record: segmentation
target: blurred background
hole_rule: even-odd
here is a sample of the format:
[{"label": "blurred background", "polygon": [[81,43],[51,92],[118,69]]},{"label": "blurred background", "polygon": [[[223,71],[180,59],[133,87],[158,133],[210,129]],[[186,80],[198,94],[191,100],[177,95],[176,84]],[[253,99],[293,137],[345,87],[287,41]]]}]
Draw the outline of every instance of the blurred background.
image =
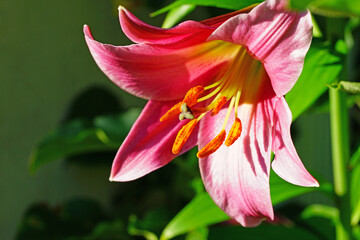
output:
[{"label": "blurred background", "polygon": [[[111,158],[104,164],[98,164],[96,168],[79,166],[75,164],[66,164],[62,161],[56,161],[43,167],[33,174],[29,174],[29,159],[32,151],[40,140],[52,130],[56,129],[65,119],[78,96],[91,89],[95,89],[94,95],[89,94],[93,101],[81,105],[82,110],[89,112],[93,109],[107,108],[119,105],[129,107],[144,104],[119,90],[99,71],[90,55],[83,36],[82,28],[85,23],[91,26],[95,33],[102,41],[117,44],[129,43],[120,30],[117,18],[117,3],[110,1],[83,0],[75,1],[51,1],[39,0],[31,1],[23,0],[7,1],[0,1],[1,30],[0,45],[0,76],[1,81],[0,94],[1,127],[0,142],[0,239],[14,239],[26,210],[32,204],[41,202],[53,207],[73,198],[91,198],[106,206],[114,184],[107,182],[111,165]],[[149,19],[148,14],[151,10],[142,2],[137,10]],[[100,88],[107,96],[111,96],[113,101],[105,104],[98,94]]]},{"label": "blurred background", "polygon": [[[194,152],[184,156],[168,166],[139,180],[129,183],[112,183],[108,181],[112,160],[118,148],[145,101],[133,97],[120,90],[106,78],[93,61],[84,40],[82,28],[85,23],[89,25],[95,38],[101,42],[122,45],[131,43],[122,33],[118,23],[117,8],[121,3],[141,19],[156,26],[161,26],[165,16],[151,18],[149,14],[171,2],[158,0],[111,1],[85,0],[70,1],[20,0],[7,1],[1,0],[0,8],[0,150],[0,239],[86,239],[80,237],[93,236],[92,240],[105,229],[109,229],[106,236],[98,239],[142,239],[147,233],[137,229],[145,228],[159,233],[168,221],[199,192],[203,191]],[[332,181],[331,157],[328,114],[315,111],[298,118],[292,128],[295,145],[306,167],[314,172],[319,173],[328,181]],[[211,8],[198,8],[186,18],[201,20],[227,11]],[[326,198],[313,194],[309,194],[292,201],[300,203],[326,202]],[[108,129],[114,136],[105,135],[107,144],[97,141]],[[52,152],[59,145],[64,146],[60,153]],[[44,162],[33,164],[40,157]],[[75,149],[68,149],[71,144],[76,145]],[[151,232],[146,237],[151,240]]]}]

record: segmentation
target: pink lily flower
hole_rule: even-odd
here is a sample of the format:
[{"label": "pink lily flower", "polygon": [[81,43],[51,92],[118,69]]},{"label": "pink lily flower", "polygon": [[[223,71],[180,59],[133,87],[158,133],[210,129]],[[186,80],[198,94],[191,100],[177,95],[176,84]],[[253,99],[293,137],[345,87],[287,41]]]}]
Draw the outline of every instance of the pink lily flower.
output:
[{"label": "pink lily flower", "polygon": [[[113,163],[110,181],[130,181],[141,177],[169,163],[172,159],[197,145],[201,175],[206,189],[216,204],[230,216],[244,226],[255,226],[265,219],[273,219],[274,215],[270,196],[269,181],[270,165],[277,174],[288,182],[298,185],[312,187],[319,186],[318,182],[308,173],[298,156],[290,135],[292,116],[284,96],[293,86],[301,73],[305,56],[310,46],[312,35],[312,25],[310,12],[288,12],[285,0],[268,0],[256,6],[200,22],[186,21],[171,29],[163,29],[151,26],[139,20],[123,7],[118,8],[121,26],[124,32],[135,44],[128,46],[115,46],[94,41],[88,26],[84,26],[85,38],[91,53],[100,69],[117,85],[124,90],[136,96],[149,100],[118,152]],[[271,151],[275,152],[275,158],[271,164]]]}]

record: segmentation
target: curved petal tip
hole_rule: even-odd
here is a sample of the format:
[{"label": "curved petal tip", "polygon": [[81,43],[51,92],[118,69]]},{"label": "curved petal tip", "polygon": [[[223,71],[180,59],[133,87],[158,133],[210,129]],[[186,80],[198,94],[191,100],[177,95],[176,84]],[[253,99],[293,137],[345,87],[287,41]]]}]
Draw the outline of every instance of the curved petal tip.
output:
[{"label": "curved petal tip", "polygon": [[86,38],[94,39],[93,38],[93,37],[91,33],[90,28],[87,24],[84,24],[83,28],[83,32],[84,32]]},{"label": "curved petal tip", "polygon": [[319,187],[319,183],[306,169],[299,157],[296,150],[291,138],[290,131],[290,127],[292,119],[291,112],[284,98],[285,97],[281,97],[276,105],[276,110],[274,116],[274,137],[272,149],[275,154],[275,158],[272,164],[272,168],[276,174],[285,180],[293,184],[301,186],[310,187]]}]

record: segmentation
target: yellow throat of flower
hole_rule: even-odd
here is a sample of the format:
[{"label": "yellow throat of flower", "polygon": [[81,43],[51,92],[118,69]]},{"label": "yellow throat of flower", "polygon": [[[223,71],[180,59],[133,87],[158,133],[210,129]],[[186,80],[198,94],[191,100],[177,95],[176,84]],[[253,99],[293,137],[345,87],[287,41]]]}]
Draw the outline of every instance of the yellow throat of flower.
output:
[{"label": "yellow throat of flower", "polygon": [[[257,84],[247,84],[251,81],[260,82],[265,70],[264,69],[262,63],[256,60],[248,54],[245,48],[239,45],[223,42],[228,47],[233,48],[234,57],[219,77],[209,85],[205,86],[197,86],[190,89],[186,94],[183,100],[175,105],[166,113],[161,117],[160,121],[164,121],[178,114],[180,122],[186,119],[190,120],[178,133],[173,145],[172,152],[178,154],[189,138],[196,125],[207,113],[211,112],[212,117],[219,113],[220,110],[229,102],[227,111],[222,128],[219,134],[197,153],[198,158],[203,158],[208,156],[215,152],[225,141],[225,145],[229,147],[240,137],[242,130],[242,124],[238,114],[238,108],[240,103],[242,92],[244,92],[246,86],[257,87]],[[225,129],[230,116],[234,108],[234,122],[227,136]],[[207,101],[208,105],[199,108],[194,107],[197,103]]]}]

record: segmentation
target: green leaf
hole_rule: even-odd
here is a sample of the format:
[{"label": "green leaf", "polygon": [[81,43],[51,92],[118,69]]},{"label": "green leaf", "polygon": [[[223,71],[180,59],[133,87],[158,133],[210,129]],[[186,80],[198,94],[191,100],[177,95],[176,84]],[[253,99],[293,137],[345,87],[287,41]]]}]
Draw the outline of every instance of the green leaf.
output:
[{"label": "green leaf", "polygon": [[353,210],[351,217],[351,224],[352,226],[356,226],[359,223],[360,219],[360,201],[358,198],[358,201]]},{"label": "green leaf", "polygon": [[316,20],[312,14],[313,31],[313,37],[316,37],[321,38],[323,35],[319,26]]},{"label": "green leaf", "polygon": [[317,14],[326,16],[331,17],[340,17],[353,16],[360,15],[360,2],[352,0],[290,0],[290,6],[296,9],[303,10],[307,8],[312,12]]},{"label": "green leaf", "polygon": [[210,229],[209,240],[216,240],[220,239],[233,240],[243,239],[260,240],[276,240],[281,239],[304,240],[318,240],[319,238],[306,230],[296,226],[286,226],[276,225],[262,224],[255,228],[245,228],[237,226],[218,227]]},{"label": "green leaf", "polygon": [[337,52],[342,54],[343,55],[347,55],[349,50],[347,49],[349,49],[346,42],[343,39],[339,39],[337,42],[336,40],[335,49]]},{"label": "green leaf", "polygon": [[339,210],[335,207],[326,205],[318,204],[313,204],[304,209],[301,214],[301,219],[305,221],[303,224],[307,225],[312,230],[319,233],[324,236],[320,239],[334,239],[335,231],[334,227],[338,228],[341,226]]},{"label": "green leaf", "polygon": [[208,235],[209,231],[207,227],[202,227],[190,232],[186,235],[186,236],[185,240],[206,240],[208,239]]},{"label": "green leaf", "polygon": [[339,219],[339,212],[337,208],[330,206],[318,204],[314,204],[310,206],[309,206],[301,213],[301,217],[304,219],[306,219],[314,217],[320,217],[328,219],[334,222],[334,223],[338,221]]},{"label": "green leaf", "polygon": [[[296,221],[298,225],[317,235],[319,240],[320,239],[335,240],[335,225],[339,223],[339,221],[338,220],[336,224],[333,223],[336,218],[331,217],[335,214],[333,213],[321,213],[322,210],[316,210],[312,213],[304,213],[304,211],[310,211],[306,209],[302,212],[301,211],[300,216],[297,216]],[[328,206],[322,205],[325,207],[330,207]],[[313,205],[309,206],[312,207]],[[336,210],[337,212],[337,209],[333,209]]]},{"label": "green leaf", "polygon": [[282,179],[276,174],[272,171],[270,177],[270,185],[271,197],[273,205],[275,205],[295,197],[308,193],[315,191],[321,191],[327,193],[331,193],[332,191],[332,186],[331,184],[326,182],[322,182],[320,183],[320,187],[316,188],[317,187],[303,187],[294,185],[289,183]]},{"label": "green leaf", "polygon": [[[87,237],[81,238],[83,240],[114,240],[116,239],[127,240],[134,239],[130,237],[129,237],[127,233],[124,225],[122,221],[118,220],[115,220],[111,222],[100,222]],[[68,239],[66,240],[70,240],[72,239]]]},{"label": "green leaf", "polygon": [[[174,217],[165,228],[160,239],[163,240],[170,239],[174,237],[191,231],[198,228],[221,222],[225,221],[230,219],[213,201],[207,193],[202,193],[197,196]],[[291,198],[307,193],[320,190],[327,192],[331,192],[331,185],[327,183],[321,183],[319,188],[312,188],[296,186],[286,182],[279,177],[272,171],[270,179],[270,187],[273,206]]]},{"label": "green leaf", "polygon": [[303,70],[297,82],[290,92],[285,97],[293,114],[293,120],[294,120],[317,100],[327,89],[327,85],[334,82],[342,69],[341,61],[341,57],[335,54],[330,51],[329,44],[317,41],[314,39],[310,49],[306,56]]},{"label": "green leaf", "polygon": [[360,145],[352,156],[350,160],[350,168],[354,168],[356,165],[360,164]]},{"label": "green leaf", "polygon": [[141,229],[140,229],[136,226],[137,220],[136,216],[135,215],[131,215],[129,219],[128,231],[130,235],[135,236],[141,236],[145,238],[147,240],[158,240],[157,236],[153,233],[147,230]]},{"label": "green leaf", "polygon": [[105,133],[110,139],[110,140],[118,142],[122,142],[126,136],[133,125],[135,121],[138,117],[141,111],[141,109],[137,108],[133,108],[114,116],[99,116],[94,119],[93,118],[93,123],[94,127],[98,129],[102,129]]},{"label": "green leaf", "polygon": [[170,239],[174,237],[194,230],[202,227],[221,222],[225,221],[230,219],[213,201],[207,193],[202,193],[197,196],[176,215],[169,223],[164,229],[160,239],[163,240]]},{"label": "green leaf", "polygon": [[162,28],[168,28],[172,27],[182,19],[188,14],[194,10],[196,6],[192,4],[185,4],[174,8],[169,11],[163,23]]},{"label": "green leaf", "polygon": [[117,116],[103,116],[97,117],[92,120],[86,120],[80,119],[74,120],[60,127],[51,133],[38,144],[33,151],[30,158],[29,167],[30,171],[34,172],[41,166],[54,160],[85,153],[92,153],[102,151],[112,151],[117,149],[125,138],[133,123],[139,114],[140,110],[138,109],[132,109]]},{"label": "green leaf", "polygon": [[355,226],[353,229],[353,235],[355,238],[356,239],[360,239],[360,226]]},{"label": "green leaf", "polygon": [[251,5],[256,4],[263,2],[263,0],[240,0],[242,1],[236,0],[220,0],[222,1],[216,0],[178,0],[161,9],[151,14],[151,16],[156,16],[163,13],[167,12],[173,9],[177,8],[182,5],[189,4],[203,6],[208,6],[222,8],[233,10],[237,10],[245,8]]}]

